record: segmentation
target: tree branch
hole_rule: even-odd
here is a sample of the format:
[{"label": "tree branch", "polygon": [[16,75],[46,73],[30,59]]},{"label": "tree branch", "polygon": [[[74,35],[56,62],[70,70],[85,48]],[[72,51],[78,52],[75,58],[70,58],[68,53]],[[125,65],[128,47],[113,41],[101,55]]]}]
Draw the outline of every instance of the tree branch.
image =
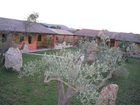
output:
[{"label": "tree branch", "polygon": [[64,101],[64,105],[70,105],[71,98],[72,98],[75,93],[76,92],[72,89],[74,88],[68,87],[67,90],[66,97]]},{"label": "tree branch", "polygon": [[63,105],[65,97],[64,90],[64,86],[62,82],[60,81],[56,81],[57,85],[58,97],[58,105]]},{"label": "tree branch", "polygon": [[71,87],[75,92],[77,89],[66,82],[60,79],[56,78],[52,78],[48,80],[44,80],[45,85],[46,84],[52,81],[59,81],[63,82],[66,86]]},{"label": "tree branch", "polygon": [[110,71],[109,75],[104,79],[102,81],[99,86],[97,86],[98,91],[102,86],[104,86],[107,80],[111,79],[113,74],[115,70],[111,70],[113,71]]}]

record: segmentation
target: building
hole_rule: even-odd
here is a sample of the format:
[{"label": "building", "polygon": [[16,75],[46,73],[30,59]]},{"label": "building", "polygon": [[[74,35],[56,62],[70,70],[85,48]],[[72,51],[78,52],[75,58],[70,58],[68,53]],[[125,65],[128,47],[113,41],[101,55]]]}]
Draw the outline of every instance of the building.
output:
[{"label": "building", "polygon": [[138,34],[128,33],[116,32],[112,32],[105,30],[99,30],[85,29],[77,30],[70,28],[67,27],[63,25],[46,24],[42,23],[31,22],[18,20],[5,18],[0,18],[0,48],[5,47],[4,45],[8,45],[6,46],[8,47],[12,44],[8,42],[15,42],[18,47],[18,48],[22,49],[25,44],[26,44],[29,50],[34,50],[44,48],[56,48],[58,45],[64,43],[62,42],[66,42],[66,44],[73,45],[79,41],[81,39],[95,40],[98,36],[99,38],[100,32],[102,32],[106,35],[108,35],[111,40],[110,41],[108,44],[110,47],[116,46],[114,47],[119,47],[120,43],[124,41],[125,42],[132,42],[136,43],[139,47],[140,49],[140,35]]},{"label": "building", "polygon": [[68,42],[73,42],[73,33],[70,32],[66,30],[58,29],[48,28],[44,25],[42,23],[30,22],[18,20],[13,19],[1,18],[0,19],[0,37],[1,47],[6,43],[8,43],[8,41],[7,39],[12,36],[12,41],[16,43],[19,48],[23,48],[22,47],[25,43],[28,46],[29,50],[33,50],[41,48],[54,48],[57,43],[65,41]]},{"label": "building", "polygon": [[119,47],[120,43],[123,42],[130,42],[130,43],[132,42],[137,44],[140,49],[140,35],[138,34],[129,33],[119,32],[112,32],[105,30],[98,30],[86,29],[82,29],[77,31],[74,33],[74,35],[79,36],[79,37],[88,39],[89,40],[98,38],[96,37],[100,37],[99,34],[100,36],[100,32],[102,32],[106,35],[109,36],[110,39],[109,46],[114,47]]}]

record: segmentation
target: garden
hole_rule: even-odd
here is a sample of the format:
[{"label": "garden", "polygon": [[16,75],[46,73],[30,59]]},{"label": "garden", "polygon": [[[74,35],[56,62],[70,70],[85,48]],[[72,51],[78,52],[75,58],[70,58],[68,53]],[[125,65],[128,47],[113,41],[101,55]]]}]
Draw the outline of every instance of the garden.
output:
[{"label": "garden", "polygon": [[[54,82],[46,86],[42,81],[43,78],[41,77],[28,77],[19,79],[17,74],[14,72],[12,72],[7,70],[6,71],[4,67],[0,67],[0,105],[56,105],[57,103],[57,94],[56,87]],[[129,72],[129,74],[127,78],[115,78],[112,80],[111,81],[112,83],[116,83],[119,85],[119,89],[118,94],[116,105],[139,105],[140,101],[140,78],[139,80],[140,72],[140,59],[130,59],[129,58],[130,62],[125,64]],[[32,60],[38,59],[41,57],[39,56],[25,54],[23,55],[24,63],[28,62]],[[80,101],[78,100],[74,97],[72,101],[72,105],[81,105]]]},{"label": "garden", "polygon": [[[96,44],[91,42],[92,43],[85,43],[84,46],[81,46],[81,50],[76,49],[54,50],[44,52],[40,52],[35,54],[23,54],[23,61],[24,67],[20,73],[15,72],[10,69],[5,69],[4,65],[0,65],[0,105],[58,105],[82,105],[80,104],[87,105],[93,105],[98,98],[100,92],[103,86],[110,84],[116,84],[120,87],[117,96],[116,105],[139,105],[140,101],[139,102],[140,97],[139,93],[140,89],[140,78],[139,80],[140,72],[140,59],[136,58],[127,58],[127,62],[121,61],[122,57],[120,51],[117,49],[111,48],[108,49],[105,43],[102,43],[102,47],[92,46]],[[83,55],[79,55],[84,52],[88,54],[90,55],[84,57],[87,60],[82,62]],[[113,69],[116,73],[108,77]],[[93,51],[91,50],[91,46],[95,50]],[[125,68],[120,68],[121,64]],[[117,69],[121,69],[120,70],[116,72]],[[93,57],[95,59],[89,59]],[[87,47],[87,52],[85,50]],[[91,55],[89,53],[93,52]]]}]

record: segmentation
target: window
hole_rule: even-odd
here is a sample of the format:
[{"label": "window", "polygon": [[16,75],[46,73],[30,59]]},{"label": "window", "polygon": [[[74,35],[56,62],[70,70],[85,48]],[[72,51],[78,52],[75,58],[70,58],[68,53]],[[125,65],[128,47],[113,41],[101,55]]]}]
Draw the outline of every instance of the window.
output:
[{"label": "window", "polygon": [[21,33],[19,33],[19,42],[23,42],[24,40],[24,35]]},{"label": "window", "polygon": [[94,37],[89,37],[88,39],[90,42],[94,40]]},{"label": "window", "polygon": [[41,34],[38,34],[38,41],[41,41],[42,39],[42,38]]},{"label": "window", "polygon": [[57,42],[59,40],[57,36],[56,38]]},{"label": "window", "polygon": [[2,34],[2,42],[6,42],[7,40],[7,35],[6,34]]},{"label": "window", "polygon": [[28,43],[31,44],[32,42],[32,35],[28,35]]},{"label": "window", "polygon": [[111,39],[110,43],[110,47],[114,47],[115,43],[115,40],[113,39]]}]

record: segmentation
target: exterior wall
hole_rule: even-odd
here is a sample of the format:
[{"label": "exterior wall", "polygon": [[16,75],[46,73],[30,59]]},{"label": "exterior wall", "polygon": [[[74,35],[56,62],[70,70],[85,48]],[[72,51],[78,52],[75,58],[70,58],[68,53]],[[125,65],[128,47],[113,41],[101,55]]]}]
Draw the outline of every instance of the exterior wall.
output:
[{"label": "exterior wall", "polygon": [[114,47],[115,45],[115,39],[111,39],[109,45],[110,47]]},{"label": "exterior wall", "polygon": [[65,42],[66,40],[67,43],[71,43],[72,44],[74,40],[73,36],[66,36]]},{"label": "exterior wall", "polygon": [[73,46],[77,46],[78,42],[79,42],[80,38],[79,36],[73,36]]},{"label": "exterior wall", "polygon": [[56,35],[56,40],[58,45],[58,43],[63,43],[64,39],[65,41],[65,36],[63,35]]},{"label": "exterior wall", "polygon": [[139,50],[138,52],[140,55],[140,42],[138,45]]},{"label": "exterior wall", "polygon": [[32,34],[32,43],[30,45],[28,42],[28,36],[26,34],[26,42],[29,47],[30,50],[34,50],[37,49],[37,35],[36,34]]},{"label": "exterior wall", "polygon": [[53,48],[53,35],[47,35],[47,36],[46,40],[47,38],[46,44],[47,46],[45,47],[49,48]]},{"label": "exterior wall", "polygon": [[69,44],[75,45],[75,43],[79,41],[80,38],[77,36],[63,35],[56,35],[56,40],[55,44],[62,43],[65,41],[67,43],[71,43]]},{"label": "exterior wall", "polygon": [[[12,41],[13,43],[13,38],[12,33],[8,33],[4,32],[6,33],[0,32],[0,49],[6,49],[14,45],[13,44]],[[3,37],[3,35],[4,35],[4,36]]]},{"label": "exterior wall", "polygon": [[0,49],[3,48],[2,36],[1,32],[0,35]]},{"label": "exterior wall", "polygon": [[24,42],[27,46],[28,46],[29,50],[33,50],[41,48],[54,48],[56,44],[61,43],[63,43],[65,40],[67,44],[68,43],[75,45],[74,44],[79,41],[80,37],[76,36],[59,35],[53,35],[41,34],[41,41],[38,41],[38,34],[31,34],[32,36],[32,42],[33,43],[29,44],[28,39],[28,35],[24,33],[22,33],[24,36],[24,41],[20,42],[19,33],[16,33],[15,36],[15,41],[18,45],[19,48],[21,48]]},{"label": "exterior wall", "polygon": [[38,41],[38,34],[37,37],[37,48],[44,48],[45,47],[46,49],[47,45],[47,34],[39,34],[41,35],[41,39],[42,40]]},{"label": "exterior wall", "polygon": [[15,38],[14,36],[15,42],[16,43],[18,43],[16,44],[21,43],[19,41],[19,37],[18,33],[15,33]]},{"label": "exterior wall", "polygon": [[42,36],[42,47],[44,48],[45,47],[46,49],[47,45],[47,36],[48,35],[44,34]]},{"label": "exterior wall", "polygon": [[116,47],[119,47],[119,41],[116,40],[114,46],[114,47],[118,48]]},{"label": "exterior wall", "polygon": [[140,49],[140,44],[138,44],[138,48]]},{"label": "exterior wall", "polygon": [[15,41],[18,45],[18,48],[21,48],[23,46],[23,42],[24,43],[28,46],[29,50],[33,50],[37,49],[37,34],[31,34],[32,38],[32,40],[30,44],[29,42],[29,38],[27,34],[23,33],[22,34],[24,35],[24,39],[21,43],[20,41],[18,33],[16,33],[15,36]]},{"label": "exterior wall", "polygon": [[56,39],[58,43],[63,43],[65,40],[67,43],[71,42],[75,41],[74,40],[73,36],[63,35],[56,35]]}]

